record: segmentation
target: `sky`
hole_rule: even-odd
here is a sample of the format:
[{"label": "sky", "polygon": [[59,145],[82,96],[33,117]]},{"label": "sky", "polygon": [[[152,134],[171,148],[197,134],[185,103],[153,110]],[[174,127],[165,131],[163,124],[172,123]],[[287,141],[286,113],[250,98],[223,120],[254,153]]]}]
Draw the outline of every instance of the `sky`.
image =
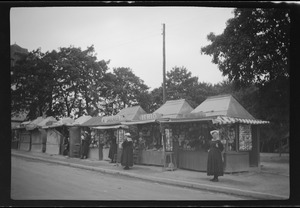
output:
[{"label": "sky", "polygon": [[40,48],[42,52],[57,50],[61,47],[77,46],[84,50],[94,44],[97,60],[111,61],[108,65],[110,73],[114,68],[121,67],[131,68],[132,72],[137,76],[152,90],[161,86],[163,81],[163,24],[165,24],[165,48],[166,72],[170,71],[175,67],[185,67],[193,76],[198,77],[198,81],[212,84],[216,84],[225,79],[216,64],[211,63],[212,57],[201,53],[201,48],[212,43],[207,40],[207,35],[212,32],[217,35],[222,34],[226,26],[227,20],[234,17],[233,8],[196,7],[181,7],[24,7],[12,8],[10,14],[10,35],[11,45],[16,44],[31,51]]}]

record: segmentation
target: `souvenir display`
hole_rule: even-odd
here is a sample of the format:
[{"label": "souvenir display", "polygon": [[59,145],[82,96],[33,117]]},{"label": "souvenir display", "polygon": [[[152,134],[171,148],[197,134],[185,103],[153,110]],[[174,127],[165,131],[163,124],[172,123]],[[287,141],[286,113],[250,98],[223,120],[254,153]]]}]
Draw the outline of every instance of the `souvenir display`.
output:
[{"label": "souvenir display", "polygon": [[242,151],[251,151],[252,149],[252,142],[251,127],[250,125],[240,124],[239,127],[239,150]]}]

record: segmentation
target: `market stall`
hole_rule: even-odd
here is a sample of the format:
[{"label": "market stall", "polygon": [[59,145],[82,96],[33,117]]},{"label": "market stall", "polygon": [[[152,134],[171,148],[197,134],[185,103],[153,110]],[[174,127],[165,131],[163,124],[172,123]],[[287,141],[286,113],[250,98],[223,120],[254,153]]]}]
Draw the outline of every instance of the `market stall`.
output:
[{"label": "market stall", "polygon": [[166,140],[176,159],[176,163],[178,168],[194,170],[201,171],[205,171],[206,169],[207,151],[209,147],[209,142],[210,138],[209,131],[213,128],[211,123],[209,119],[201,118],[197,119],[189,118],[183,118],[179,119],[171,119],[167,121],[159,121],[164,127],[165,131],[169,131],[166,135]]},{"label": "market stall", "polygon": [[99,135],[100,136],[98,131],[94,130],[91,131],[91,128],[95,127],[101,124],[103,116],[97,116],[95,117],[90,117],[92,118],[85,122],[80,125],[83,129],[88,130],[88,132],[90,132],[91,137],[90,146],[89,144],[88,158],[96,160],[102,160],[103,158],[103,153],[104,141],[98,140],[100,139]]},{"label": "market stall", "polygon": [[102,156],[99,160],[105,160],[109,161],[111,160],[108,156],[111,143],[111,140],[113,136],[116,137],[117,148],[116,161],[119,162],[120,162],[122,147],[121,145],[124,140],[124,137],[125,131],[129,128],[127,127],[128,126],[116,124],[118,125],[111,125],[92,127],[92,128],[96,133],[95,132],[95,137],[98,138],[99,143],[105,144],[102,146],[106,146],[101,150],[103,151]]},{"label": "market stall", "polygon": [[[57,121],[54,117],[50,116],[41,121],[31,130],[32,140],[33,141],[31,147],[32,145],[32,151],[41,152],[45,152],[47,147],[47,133],[45,129],[43,129],[44,126],[52,124],[52,123]],[[28,128],[27,126],[26,128]]]},{"label": "market stall", "polygon": [[20,150],[24,150],[29,151],[32,149],[32,135],[36,136],[36,132],[40,132],[38,130],[37,124],[43,120],[43,118],[42,117],[38,117],[32,121],[26,122],[25,121],[20,129],[19,134],[20,139],[19,148]]},{"label": "market stall", "polygon": [[[135,121],[127,122],[123,122],[121,123],[130,127],[130,129],[134,129],[133,135],[138,135],[137,139],[134,140],[134,147],[137,153],[137,157],[138,157],[136,162],[139,164],[154,165],[163,166],[163,145],[162,136],[160,132],[160,125],[156,120],[162,116],[158,114],[145,114],[140,116],[139,120]],[[136,125],[136,128],[131,127]]]},{"label": "market stall", "polygon": [[70,135],[69,142],[69,156],[72,157],[78,158],[80,157],[81,145],[81,137],[80,139],[81,133],[81,124],[82,124],[91,119],[93,117],[84,115],[76,119],[75,120],[71,125],[67,125],[69,128],[69,137]]},{"label": "market stall", "polygon": [[[22,134],[29,134],[29,132],[25,130],[27,129],[24,127],[32,121],[26,121],[16,126],[12,129],[12,142],[11,147],[14,149],[23,149],[24,147],[24,143],[27,144],[29,143],[29,144],[29,148],[27,147],[28,145],[25,145],[25,151],[26,150],[30,150],[30,138],[30,134],[29,136],[29,140],[27,139],[26,139],[22,142],[20,142],[24,139],[20,139],[23,137]],[[21,146],[22,143],[22,148]]]},{"label": "market stall", "polygon": [[225,172],[233,172],[248,171],[250,166],[259,167],[259,124],[264,124],[268,123],[267,121],[257,120],[242,107],[232,95],[221,95],[210,97],[201,104],[189,114],[187,114],[180,118],[172,118],[167,121],[159,122],[164,124],[166,129],[169,129],[173,146],[175,152],[178,150],[176,154],[179,168],[201,171],[206,171],[208,145],[211,138],[209,132],[214,129],[220,130],[221,135],[221,140],[225,147],[223,152],[224,168]]},{"label": "market stall", "polygon": [[99,146],[91,144],[90,149],[90,156],[97,155],[94,151],[99,151],[99,157],[95,159],[104,160],[110,160],[108,157],[111,142],[114,135],[117,139],[117,144],[119,145],[118,152],[117,156],[119,161],[122,149],[121,145],[123,141],[125,130],[129,128],[121,124],[121,122],[126,121],[136,120],[140,115],[147,113],[139,106],[132,106],[134,107],[129,107],[121,110],[117,115],[110,116],[106,116],[101,118],[96,121],[87,123],[82,125],[88,126],[93,129],[94,135],[92,141],[95,144]]},{"label": "market stall", "polygon": [[[58,121],[50,122],[49,121],[41,128],[44,129],[47,133],[46,152],[46,153],[53,154],[60,154],[62,155],[65,148],[65,142],[63,141],[68,140],[69,142],[69,131],[68,126],[74,123],[74,119],[68,117],[67,118],[63,118]],[[69,155],[69,154],[70,153],[66,154]]]},{"label": "market stall", "polygon": [[18,149],[19,147],[19,141],[20,143],[19,136],[19,129],[22,123],[26,122],[26,118],[27,114],[25,113],[21,113],[17,115],[11,117],[11,148],[14,149]]},{"label": "market stall", "polygon": [[147,114],[141,115],[137,121],[125,122],[121,123],[129,126],[133,125],[137,125],[137,134],[139,135],[139,139],[137,144],[138,154],[138,162],[141,164],[153,165],[164,166],[171,161],[166,161],[166,155],[170,155],[176,164],[177,159],[176,154],[172,148],[168,148],[170,143],[172,140],[168,139],[171,132],[162,123],[172,118],[181,118],[186,114],[190,113],[193,109],[186,100],[182,99],[178,100],[174,100],[168,101],[158,109],[151,114]]}]

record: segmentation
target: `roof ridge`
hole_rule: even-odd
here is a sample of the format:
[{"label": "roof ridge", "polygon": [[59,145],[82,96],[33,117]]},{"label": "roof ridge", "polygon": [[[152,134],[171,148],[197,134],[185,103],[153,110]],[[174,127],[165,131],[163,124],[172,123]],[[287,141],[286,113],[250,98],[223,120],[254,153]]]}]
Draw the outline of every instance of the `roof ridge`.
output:
[{"label": "roof ridge", "polygon": [[222,94],[220,95],[208,96],[207,99],[222,98],[223,97],[233,97],[233,95],[231,94]]}]

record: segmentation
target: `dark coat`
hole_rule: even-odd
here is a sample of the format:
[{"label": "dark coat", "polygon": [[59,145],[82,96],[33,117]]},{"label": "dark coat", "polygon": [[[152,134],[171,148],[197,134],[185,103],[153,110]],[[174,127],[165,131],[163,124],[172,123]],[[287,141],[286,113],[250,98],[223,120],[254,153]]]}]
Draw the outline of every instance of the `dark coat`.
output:
[{"label": "dark coat", "polygon": [[112,160],[114,160],[114,155],[117,154],[117,147],[116,138],[112,138],[110,146],[109,153],[108,157]]},{"label": "dark coat", "polygon": [[82,141],[82,156],[86,156],[87,158],[88,154],[89,148],[91,137],[90,135],[85,135],[83,140]]},{"label": "dark coat", "polygon": [[[223,151],[223,144],[218,140],[216,141],[211,141],[210,144],[210,149],[208,154],[207,167],[207,174],[208,176],[212,175],[217,176],[223,176],[223,164],[221,152]],[[218,144],[218,147],[215,145]]]},{"label": "dark coat", "polygon": [[63,144],[64,146],[63,155],[68,155],[69,149],[69,141],[67,137],[64,138],[64,143]]},{"label": "dark coat", "polygon": [[133,143],[134,142],[125,140],[122,144],[123,150],[121,156],[121,165],[124,166],[133,166]]}]

